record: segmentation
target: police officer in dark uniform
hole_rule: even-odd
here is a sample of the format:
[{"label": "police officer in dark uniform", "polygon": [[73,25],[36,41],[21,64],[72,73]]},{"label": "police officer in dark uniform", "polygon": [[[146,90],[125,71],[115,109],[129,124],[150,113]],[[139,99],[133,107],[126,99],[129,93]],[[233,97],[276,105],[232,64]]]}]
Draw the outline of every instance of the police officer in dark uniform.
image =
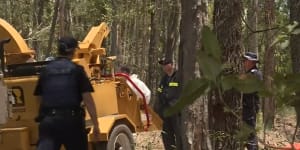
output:
[{"label": "police officer in dark uniform", "polygon": [[[243,94],[243,105],[242,118],[245,123],[255,131],[256,123],[256,115],[259,110],[259,98],[256,91],[255,93]],[[246,74],[250,74],[254,75],[261,80],[262,80],[262,73],[257,69],[258,58],[256,54],[252,52],[247,52],[243,55],[244,61],[244,68],[246,72]],[[246,145],[247,149],[250,150],[258,150],[258,143],[255,132],[249,135],[248,142]]]},{"label": "police officer in dark uniform", "polygon": [[159,61],[159,63],[163,68],[165,75],[163,76],[159,85],[158,92],[159,99],[157,103],[156,104],[155,109],[163,120],[163,129],[162,133],[163,143],[166,150],[172,150],[176,149],[178,150],[182,150],[181,132],[180,125],[181,120],[180,119],[180,113],[176,114],[173,115],[169,117],[165,117],[163,116],[163,112],[168,108],[174,105],[177,101],[180,95],[180,86],[178,74],[176,70],[174,69],[172,59],[164,58]]},{"label": "police officer in dark uniform", "polygon": [[93,88],[83,68],[71,61],[75,51],[78,46],[78,41],[71,37],[63,37],[58,42],[58,52],[59,56],[48,64],[41,72],[34,94],[40,99],[40,110],[39,115],[36,120],[39,124],[39,133],[38,150],[59,150],[63,144],[66,150],[87,150],[87,134],[85,129],[84,110],[82,107],[82,100],[86,106],[89,113],[94,124],[93,132],[96,138],[99,138],[100,133],[96,113],[95,105],[92,97],[90,93],[93,92]]}]

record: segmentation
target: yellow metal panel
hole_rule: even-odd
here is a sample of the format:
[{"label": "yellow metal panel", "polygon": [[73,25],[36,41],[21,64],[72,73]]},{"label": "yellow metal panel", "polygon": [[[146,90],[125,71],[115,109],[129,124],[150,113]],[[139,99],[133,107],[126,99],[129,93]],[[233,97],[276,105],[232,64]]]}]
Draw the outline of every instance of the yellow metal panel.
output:
[{"label": "yellow metal panel", "polygon": [[[79,43],[79,48],[77,52],[78,53],[87,53],[90,52],[85,50],[89,49],[97,49],[101,48],[103,40],[103,39],[107,37],[110,31],[109,28],[106,23],[101,23],[100,25],[92,27],[91,29],[83,41]],[[103,55],[106,55],[106,53],[104,50]]]},{"label": "yellow metal panel", "polygon": [[92,28],[87,35],[83,41],[85,44],[85,42],[89,42],[96,47],[93,48],[100,48],[102,43],[103,39],[107,37],[110,31],[109,28],[107,24],[103,22],[99,26],[93,27]]},{"label": "yellow metal panel", "polygon": [[105,55],[106,53],[106,52],[105,48],[100,48],[96,49],[92,49],[90,53],[93,55]]},{"label": "yellow metal panel", "polygon": [[38,114],[39,102],[33,94],[34,91],[33,91],[36,85],[37,77],[31,76],[33,77],[13,78],[9,78],[5,79],[5,83],[7,84],[8,88],[13,89],[13,91],[16,97],[16,104],[15,104],[12,109],[13,113],[12,119],[11,117],[6,124],[1,127],[6,128],[13,128],[18,127],[25,126],[29,128],[30,141],[31,144],[35,144],[37,142],[38,134],[38,125],[34,120],[34,119],[37,115]]},{"label": "yellow metal panel", "polygon": [[21,127],[17,128],[12,128],[0,129],[0,141],[1,139],[0,145],[0,149],[3,150],[30,150],[29,134],[28,129],[27,127]]},{"label": "yellow metal panel", "polygon": [[[144,109],[144,105],[142,100],[137,98],[135,94],[126,83],[126,82],[127,81],[122,78],[117,78],[117,80],[121,82],[120,83],[118,87],[120,90],[119,89],[118,100],[118,105],[119,113],[122,114],[127,114],[132,121],[133,121],[137,132],[141,132],[145,131],[146,128],[147,130],[147,124],[146,115]],[[151,106],[147,106],[150,124],[148,131],[159,130],[161,129],[162,125],[162,121],[158,115],[149,107]]]},{"label": "yellow metal panel", "polygon": [[95,101],[96,106],[98,114],[98,116],[102,117],[103,116],[113,114],[117,114],[119,113],[118,108],[117,99],[116,86],[115,82],[111,81],[106,81],[108,82],[103,81],[102,83],[98,84],[93,84],[94,90],[95,91],[92,95]]},{"label": "yellow metal panel", "polygon": [[[24,40],[21,36],[15,29],[14,27],[13,27],[3,19],[0,19],[0,39],[10,38],[11,40],[9,43],[4,45],[5,54],[8,55],[6,61],[7,64],[18,63],[25,63],[28,58],[30,58],[30,54],[33,54],[34,52],[33,50],[29,49],[29,48]],[[15,56],[15,55],[18,54],[23,54],[18,56]]]}]

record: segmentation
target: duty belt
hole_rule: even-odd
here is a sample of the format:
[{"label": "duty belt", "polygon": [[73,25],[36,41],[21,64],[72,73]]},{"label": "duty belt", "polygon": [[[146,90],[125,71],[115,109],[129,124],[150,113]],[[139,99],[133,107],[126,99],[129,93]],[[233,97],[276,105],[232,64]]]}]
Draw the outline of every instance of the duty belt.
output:
[{"label": "duty belt", "polygon": [[84,116],[84,110],[82,109],[59,109],[51,108],[53,109],[48,109],[46,112],[47,115],[51,115],[56,116],[56,115],[61,116]]}]

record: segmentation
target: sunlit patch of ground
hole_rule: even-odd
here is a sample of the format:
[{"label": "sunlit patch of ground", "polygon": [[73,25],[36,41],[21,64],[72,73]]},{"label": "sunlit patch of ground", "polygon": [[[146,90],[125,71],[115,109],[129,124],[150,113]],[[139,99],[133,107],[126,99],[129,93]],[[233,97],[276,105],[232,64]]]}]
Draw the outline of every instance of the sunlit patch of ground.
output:
[{"label": "sunlit patch of ground", "polygon": [[151,132],[144,132],[138,133],[134,135],[134,138],[136,142],[136,150],[164,150],[162,140],[160,133],[160,131],[153,131]]}]

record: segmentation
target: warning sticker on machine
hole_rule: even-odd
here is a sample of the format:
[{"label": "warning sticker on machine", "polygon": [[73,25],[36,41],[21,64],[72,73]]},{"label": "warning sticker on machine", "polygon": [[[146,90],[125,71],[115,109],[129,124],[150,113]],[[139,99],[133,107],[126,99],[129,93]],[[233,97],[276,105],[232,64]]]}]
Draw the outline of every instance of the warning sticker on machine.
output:
[{"label": "warning sticker on machine", "polygon": [[13,111],[15,112],[20,111],[25,111],[25,104],[24,93],[22,88],[18,86],[15,86],[11,88],[9,94],[9,100],[13,107]]}]

